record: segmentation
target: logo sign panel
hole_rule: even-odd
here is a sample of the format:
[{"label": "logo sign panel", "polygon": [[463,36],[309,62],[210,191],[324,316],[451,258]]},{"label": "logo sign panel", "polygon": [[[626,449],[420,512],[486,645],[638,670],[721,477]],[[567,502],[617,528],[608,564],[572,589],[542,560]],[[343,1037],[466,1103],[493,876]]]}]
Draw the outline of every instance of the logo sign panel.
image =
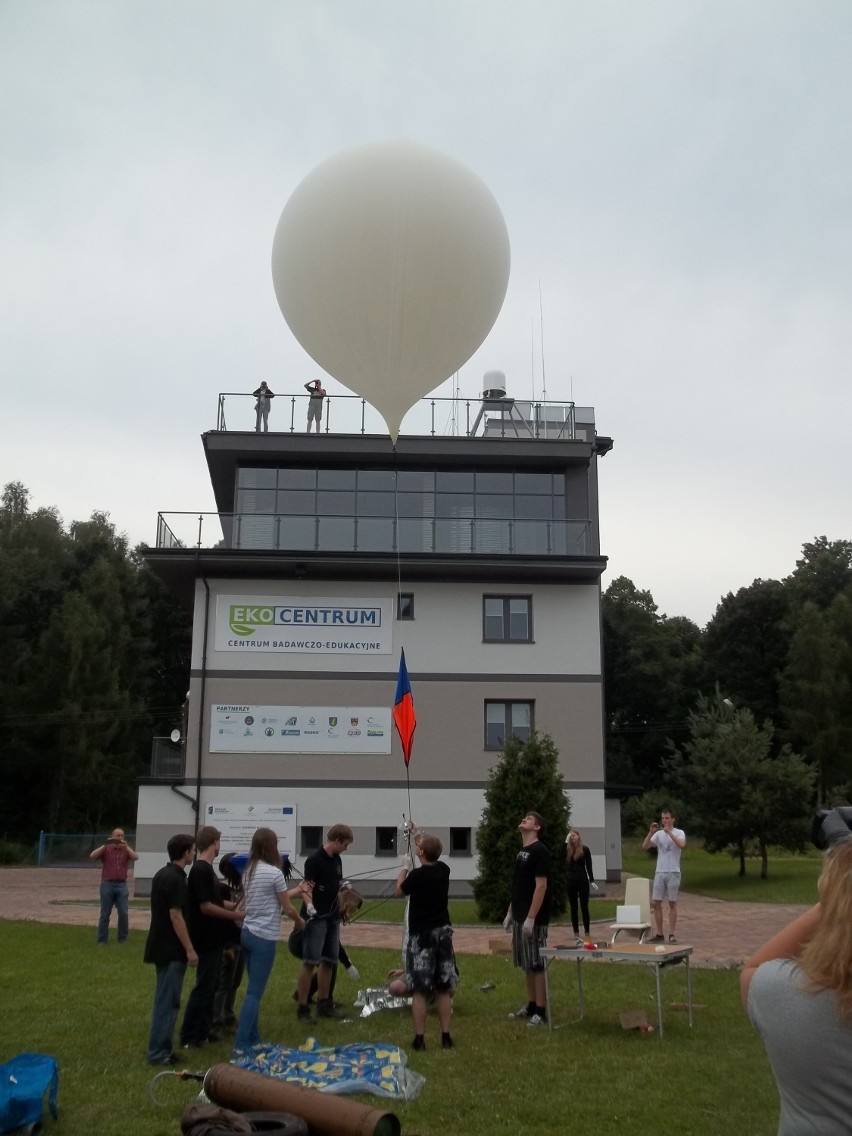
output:
[{"label": "logo sign panel", "polygon": [[258,827],[271,828],[279,838],[279,853],[288,855],[291,861],[295,862],[297,827],[296,807],[291,803],[283,802],[270,789],[270,798],[244,803],[205,801],[202,806],[200,823],[211,825],[222,832],[220,855],[230,852],[249,852],[252,838]]},{"label": "logo sign panel", "polygon": [[217,600],[215,646],[218,651],[354,655],[391,654],[393,647],[393,605],[390,599],[381,600],[333,597],[241,596],[221,595]]},{"label": "logo sign panel", "polygon": [[211,753],[291,753],[390,754],[392,737],[390,707],[310,707],[215,704],[211,707],[209,748]]}]

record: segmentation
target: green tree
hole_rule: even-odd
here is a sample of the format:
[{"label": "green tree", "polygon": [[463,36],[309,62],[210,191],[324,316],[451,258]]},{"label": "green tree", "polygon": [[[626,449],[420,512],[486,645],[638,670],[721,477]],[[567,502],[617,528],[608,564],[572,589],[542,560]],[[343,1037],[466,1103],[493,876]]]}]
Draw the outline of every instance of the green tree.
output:
[{"label": "green tree", "polygon": [[795,570],[786,581],[794,604],[800,607],[810,601],[821,609],[828,608],[836,596],[852,586],[852,541],[846,540],[831,541],[823,535],[803,545],[801,558],[797,560]]},{"label": "green tree", "polygon": [[66,532],[55,509],[29,510],[29,492],[17,481],[6,486],[0,498],[0,716],[5,744],[0,753],[0,833],[27,842],[34,842],[39,829],[90,830],[131,822],[135,814],[138,777],[150,755],[152,727],[169,731],[179,722],[188,676],[189,622],[185,612],[172,601],[105,514],[95,513],[88,522],[74,522]]},{"label": "green tree", "polygon": [[535,733],[525,745],[514,738],[507,739],[499,762],[491,771],[485,795],[486,802],[477,836],[479,872],[472,886],[480,917],[493,922],[502,921],[508,907],[515,861],[521,846],[518,823],[529,812],[537,812],[544,818],[546,825],[544,841],[551,853],[552,877],[552,915],[561,914],[565,909],[567,887],[563,849],[568,830],[570,811],[558,765],[558,752],[551,737],[546,734]]},{"label": "green tree", "polygon": [[722,598],[704,632],[705,688],[712,689],[717,686],[736,703],[750,708],[758,720],[770,719],[780,724],[780,681],[787,661],[792,635],[790,590],[779,581],[755,579],[752,584]]},{"label": "green tree", "polygon": [[828,607],[821,609],[813,602],[806,602],[800,612],[781,686],[782,702],[791,739],[816,765],[819,771],[818,796],[821,805],[835,786],[852,779],[852,587],[847,592],[836,595]]},{"label": "green tree", "polygon": [[167,736],[176,727],[183,731],[182,712],[189,681],[192,619],[189,611],[172,597],[162,582],[148,567],[137,547],[132,556],[142,600],[147,614],[147,632],[150,645],[149,662],[145,692],[154,736]]},{"label": "green tree", "polygon": [[701,667],[701,633],[695,624],[682,616],[671,619],[658,613],[651,592],[639,590],[627,577],[615,578],[603,596],[602,609],[604,660],[607,777],[610,782],[640,785],[645,788],[659,784],[668,738],[685,736],[687,712],[694,698]]},{"label": "green tree", "polygon": [[756,841],[761,857],[761,878],[768,876],[768,848],[771,843],[790,850],[801,850],[806,841],[812,812],[815,773],[805,760],[786,746],[773,758],[773,727],[768,721],[760,728],[750,710],[735,708],[718,693],[712,698],[700,696],[696,709],[690,713],[690,738],[681,749],[673,745],[667,769],[672,784],[689,805],[696,829],[704,835],[705,848],[712,853],[731,849],[739,859],[739,875],[745,875],[748,847]]}]

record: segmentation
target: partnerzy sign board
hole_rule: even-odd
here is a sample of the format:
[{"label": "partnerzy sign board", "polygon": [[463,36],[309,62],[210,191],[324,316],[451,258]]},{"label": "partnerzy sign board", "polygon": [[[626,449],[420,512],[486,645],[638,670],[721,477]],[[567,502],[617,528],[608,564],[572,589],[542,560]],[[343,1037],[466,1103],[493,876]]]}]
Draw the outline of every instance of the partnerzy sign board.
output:
[{"label": "partnerzy sign board", "polygon": [[215,704],[211,707],[210,752],[233,753],[288,753],[391,754],[391,710],[386,707],[327,707],[265,706]]},{"label": "partnerzy sign board", "polygon": [[217,600],[215,647],[217,651],[355,655],[390,654],[393,648],[393,604],[391,599],[382,600],[332,597],[244,596],[221,595]]},{"label": "partnerzy sign board", "polygon": [[279,838],[279,852],[288,855],[293,863],[295,858],[297,827],[296,809],[295,805],[279,802],[262,801],[236,803],[204,802],[201,814],[204,825],[212,825],[222,832],[220,855],[230,852],[249,852],[252,838],[257,828],[264,827],[272,829]]}]

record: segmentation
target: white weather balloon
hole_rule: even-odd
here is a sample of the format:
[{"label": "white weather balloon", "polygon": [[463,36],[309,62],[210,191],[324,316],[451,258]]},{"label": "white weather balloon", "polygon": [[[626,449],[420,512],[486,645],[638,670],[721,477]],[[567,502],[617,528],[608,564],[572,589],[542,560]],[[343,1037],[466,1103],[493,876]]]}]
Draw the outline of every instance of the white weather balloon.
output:
[{"label": "white weather balloon", "polygon": [[435,150],[406,140],[360,146],[332,157],[315,168],[293,192],[279,219],[272,250],[273,283],[279,306],[295,338],[324,370],[373,405],[382,415],[395,442],[406,411],[455,372],[475,353],[496,321],[507,289],[510,261],[508,234],[499,206],[481,179],[461,163]]}]

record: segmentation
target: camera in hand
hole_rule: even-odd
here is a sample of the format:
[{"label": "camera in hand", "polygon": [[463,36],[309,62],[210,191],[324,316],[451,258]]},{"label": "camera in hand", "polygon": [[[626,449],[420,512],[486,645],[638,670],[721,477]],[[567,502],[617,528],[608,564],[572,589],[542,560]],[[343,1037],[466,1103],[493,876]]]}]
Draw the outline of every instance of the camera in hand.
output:
[{"label": "camera in hand", "polygon": [[812,828],[812,842],[819,850],[826,850],[840,841],[852,837],[852,806],[841,806],[830,810],[819,810],[814,817]]}]

